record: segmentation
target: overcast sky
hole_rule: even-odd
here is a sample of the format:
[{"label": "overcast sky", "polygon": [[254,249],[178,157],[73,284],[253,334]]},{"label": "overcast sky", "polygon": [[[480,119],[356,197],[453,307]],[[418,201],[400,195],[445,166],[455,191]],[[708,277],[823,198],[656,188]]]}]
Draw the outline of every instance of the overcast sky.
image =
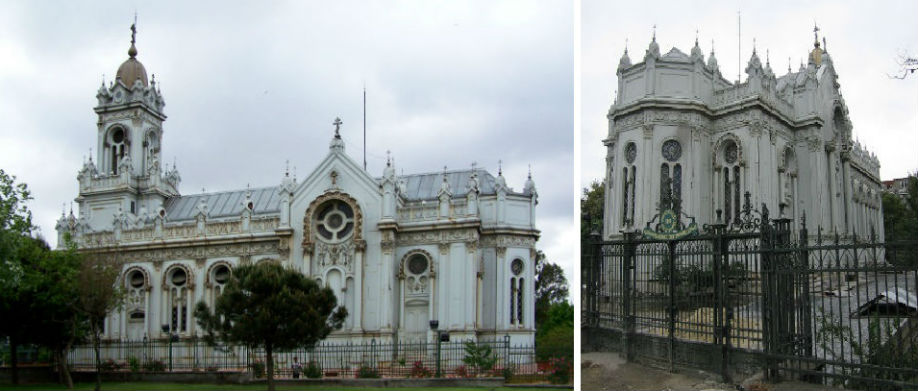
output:
[{"label": "overcast sky", "polygon": [[915,24],[918,2],[913,0],[891,1],[726,1],[616,2],[597,0],[582,0],[582,161],[581,180],[584,185],[603,177],[605,149],[600,141],[607,136],[607,113],[617,86],[616,70],[627,39],[630,57],[633,63],[641,62],[656,23],[657,41],[663,54],[675,47],[688,54],[694,44],[696,28],[699,32],[699,41],[707,61],[713,38],[715,52],[721,71],[728,80],[736,80],[738,67],[737,10],[742,14],[742,49],[739,66],[745,69],[755,40],[758,54],[764,63],[767,49],[775,73],[779,76],[786,74],[789,56],[795,72],[813,46],[813,24],[818,22],[820,37],[826,37],[828,53],[832,56],[853,125],[853,135],[878,156],[881,166],[880,173],[883,180],[902,177],[918,168],[918,74],[903,80],[892,80],[886,75],[897,73],[897,53],[918,54],[918,29]]},{"label": "overcast sky", "polygon": [[573,5],[565,1],[391,2],[177,2],[163,1],[59,2],[3,1],[0,12],[0,167],[29,185],[35,198],[29,205],[45,239],[56,242],[55,221],[78,192],[76,173],[96,141],[95,95],[103,76],[109,82],[127,55],[134,12],[138,11],[137,57],[161,87],[166,102],[163,147],[163,162],[177,161],[184,194],[279,184],[288,158],[303,179],[326,154],[335,116],[341,116],[348,154],[361,161],[362,86],[367,86],[367,156],[369,173],[381,176],[387,150],[391,150],[399,170],[414,173],[469,167],[474,162],[496,175],[499,159],[510,186],[521,191],[530,164],[540,198],[537,223],[543,234],[538,245],[571,276],[577,234],[573,224]]}]

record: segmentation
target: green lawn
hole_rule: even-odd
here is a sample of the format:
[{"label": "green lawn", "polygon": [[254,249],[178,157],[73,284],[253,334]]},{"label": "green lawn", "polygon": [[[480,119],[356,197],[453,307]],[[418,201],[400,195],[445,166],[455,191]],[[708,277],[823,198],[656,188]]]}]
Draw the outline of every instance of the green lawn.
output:
[{"label": "green lawn", "polygon": [[[267,386],[263,384],[253,385],[219,385],[197,384],[162,383],[128,382],[124,383],[103,383],[102,390],[222,390],[265,390]],[[408,391],[417,391],[421,388],[413,387],[392,388],[372,387],[337,387],[317,385],[313,386],[295,385],[283,385],[277,384],[276,390],[335,390],[358,391],[378,391],[385,390]],[[471,387],[437,387],[438,391],[522,391],[545,391],[545,388],[531,388],[505,387],[491,388],[483,387],[479,388]],[[24,385],[16,387],[8,385],[0,385],[0,390],[66,390],[60,384],[39,384],[37,385]],[[90,390],[94,389],[94,383],[77,383],[73,390]]]}]

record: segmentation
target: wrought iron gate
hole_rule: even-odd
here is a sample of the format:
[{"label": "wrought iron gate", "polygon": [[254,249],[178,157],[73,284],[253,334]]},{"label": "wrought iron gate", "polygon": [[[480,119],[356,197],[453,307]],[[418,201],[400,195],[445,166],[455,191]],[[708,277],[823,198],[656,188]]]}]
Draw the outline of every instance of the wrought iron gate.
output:
[{"label": "wrought iron gate", "polygon": [[833,240],[826,241],[820,231],[811,239],[803,216],[796,233],[789,218],[770,219],[764,203],[759,211],[752,209],[748,192],[741,213],[728,222],[719,222],[698,228],[693,218],[682,213],[678,199],[663,200],[660,213],[641,231],[624,232],[621,239],[594,242],[584,246],[582,261],[584,339],[588,345],[602,345],[620,350],[630,360],[652,361],[669,367],[684,366],[719,372],[729,382],[733,373],[763,369],[767,378],[792,377],[839,386],[878,387],[892,389],[918,389],[918,305],[915,301],[918,279],[918,242],[883,243],[835,234]]}]

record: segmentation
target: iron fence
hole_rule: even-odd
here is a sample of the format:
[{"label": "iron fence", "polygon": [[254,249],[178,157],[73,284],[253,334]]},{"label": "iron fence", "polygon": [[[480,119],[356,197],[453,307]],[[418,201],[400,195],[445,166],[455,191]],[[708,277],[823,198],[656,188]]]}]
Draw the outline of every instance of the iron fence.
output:
[{"label": "iron fence", "polygon": [[[364,343],[320,343],[313,347],[273,352],[275,375],[281,377],[292,377],[295,364],[302,368],[314,365],[324,377],[358,377],[360,370],[383,377],[434,377],[439,372],[442,377],[463,377],[481,375],[505,376],[536,375],[543,374],[536,362],[534,345],[511,345],[509,337],[490,341],[477,341],[476,346],[489,348],[496,361],[492,369],[481,371],[463,360],[468,356],[465,341],[378,343],[374,340]],[[265,349],[223,344],[211,345],[200,339],[189,339],[172,342],[165,340],[130,341],[103,341],[100,347],[100,361],[105,371],[137,371],[152,372],[171,371],[192,372],[196,371],[221,372],[264,371]],[[68,353],[68,362],[75,371],[95,371],[95,353],[92,345],[78,345]]]},{"label": "iron fence", "polygon": [[[678,365],[719,371],[729,382],[732,372],[764,367],[767,378],[791,377],[836,386],[876,389],[918,389],[918,241],[880,243],[874,238],[808,233],[804,216],[796,233],[791,229],[791,219],[770,219],[764,204],[761,211],[751,209],[748,192],[742,214],[729,223],[711,224],[698,229],[679,210],[678,199],[666,205],[655,219],[668,224],[649,225],[642,231],[626,232],[621,239],[594,242],[583,247],[582,321],[587,331],[598,330],[604,333],[584,333],[587,345],[617,346],[627,358],[659,362],[673,368]],[[589,341],[609,337],[617,341]]]}]

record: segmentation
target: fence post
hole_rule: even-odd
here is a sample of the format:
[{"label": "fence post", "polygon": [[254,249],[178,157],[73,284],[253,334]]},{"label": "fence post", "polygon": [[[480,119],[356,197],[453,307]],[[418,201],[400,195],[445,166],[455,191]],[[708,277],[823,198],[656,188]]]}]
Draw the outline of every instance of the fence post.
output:
[{"label": "fence post", "polygon": [[779,293],[776,289],[776,266],[774,261],[775,245],[775,234],[768,217],[767,209],[763,209],[760,224],[760,243],[762,268],[764,272],[762,291],[763,342],[766,355],[766,366],[765,377],[769,380],[777,380],[777,362],[774,356],[777,352],[776,346],[778,342],[776,327],[777,323],[776,315],[778,302],[777,298]]},{"label": "fence post", "polygon": [[635,326],[635,318],[633,308],[633,303],[631,295],[633,288],[632,272],[634,269],[636,253],[636,246],[635,239],[637,235],[636,231],[624,232],[623,254],[621,275],[622,277],[621,291],[622,303],[622,314],[624,317],[624,324],[622,336],[622,350],[624,351],[626,360],[630,362],[634,360],[634,353],[632,345],[634,340]]},{"label": "fence post", "polygon": [[668,328],[669,340],[669,356],[670,372],[675,372],[675,324],[677,315],[676,300],[677,270],[676,266],[675,251],[676,242],[668,239],[667,243],[667,257],[669,269],[669,305],[668,318],[669,324]]},{"label": "fence post", "polygon": [[723,270],[726,266],[729,271],[728,242],[724,235],[726,224],[722,222],[722,210],[716,209],[717,218],[715,223],[709,226],[714,235],[713,242],[714,255],[713,260],[714,286],[714,344],[720,347],[720,367],[723,382],[728,383],[732,381],[729,372],[729,325],[727,324],[729,317],[724,317],[724,309],[732,310],[729,306],[728,291]]},{"label": "fence post", "polygon": [[812,306],[810,298],[809,252],[808,233],[806,226],[806,215],[804,210],[801,219],[801,228],[799,232],[798,243],[799,249],[797,263],[795,271],[800,277],[797,281],[799,287],[798,298],[801,302],[799,309],[798,308],[803,336],[803,352],[806,357],[813,357],[813,351]]}]

